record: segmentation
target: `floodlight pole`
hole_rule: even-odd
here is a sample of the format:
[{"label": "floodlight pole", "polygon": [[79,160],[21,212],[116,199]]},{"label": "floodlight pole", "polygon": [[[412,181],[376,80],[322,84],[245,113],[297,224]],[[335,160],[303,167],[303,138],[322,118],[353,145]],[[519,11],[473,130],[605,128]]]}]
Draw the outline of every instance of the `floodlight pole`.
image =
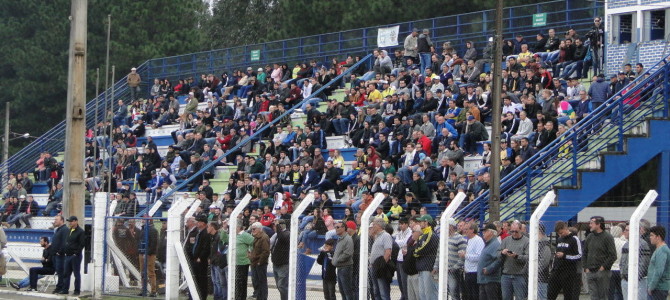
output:
[{"label": "floodlight pole", "polygon": [[[493,63],[494,65],[493,71],[494,77],[492,97],[492,129],[491,136],[493,153],[498,153],[500,146],[501,116],[502,70],[501,59],[503,55],[502,50],[502,38],[503,26],[502,22],[503,6],[503,0],[497,0],[495,22],[495,47]],[[499,155],[492,155],[490,173],[489,208],[489,221],[500,221],[500,165],[501,163]]]}]

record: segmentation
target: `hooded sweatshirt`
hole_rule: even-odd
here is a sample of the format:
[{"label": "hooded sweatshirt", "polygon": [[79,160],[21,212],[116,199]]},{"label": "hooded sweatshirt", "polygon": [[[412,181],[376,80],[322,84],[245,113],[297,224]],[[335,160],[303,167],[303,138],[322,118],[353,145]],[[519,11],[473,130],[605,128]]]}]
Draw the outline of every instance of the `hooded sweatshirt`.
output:
[{"label": "hooded sweatshirt", "polygon": [[591,103],[603,103],[607,100],[608,96],[609,88],[609,83],[604,80],[604,78],[599,77],[595,82],[592,82],[588,93],[591,98]]}]

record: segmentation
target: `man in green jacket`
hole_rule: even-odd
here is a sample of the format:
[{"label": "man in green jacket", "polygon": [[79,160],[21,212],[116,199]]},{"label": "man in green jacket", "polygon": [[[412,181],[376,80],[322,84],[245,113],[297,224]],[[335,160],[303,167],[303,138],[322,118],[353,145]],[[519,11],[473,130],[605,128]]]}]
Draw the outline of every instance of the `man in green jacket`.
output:
[{"label": "man in green jacket", "polygon": [[649,300],[663,299],[663,300],[667,299],[670,288],[670,250],[665,242],[666,231],[664,227],[660,226],[655,226],[650,229],[650,233],[649,237],[651,242],[655,247],[656,249],[653,254],[649,265],[647,281],[647,291]]},{"label": "man in green jacket", "polygon": [[584,271],[587,276],[589,291],[590,296],[592,300],[604,299],[608,298],[611,273],[611,268],[616,259],[617,255],[613,237],[610,233],[604,230],[604,218],[599,216],[595,216],[590,219],[589,225],[591,232],[587,237],[585,241],[584,256]]},{"label": "man in green jacket", "polygon": [[254,237],[245,230],[244,226],[238,224],[237,229],[238,234],[236,242],[236,249],[235,290],[235,299],[244,300],[247,298],[247,281],[250,263],[251,263],[249,256],[254,242]]}]

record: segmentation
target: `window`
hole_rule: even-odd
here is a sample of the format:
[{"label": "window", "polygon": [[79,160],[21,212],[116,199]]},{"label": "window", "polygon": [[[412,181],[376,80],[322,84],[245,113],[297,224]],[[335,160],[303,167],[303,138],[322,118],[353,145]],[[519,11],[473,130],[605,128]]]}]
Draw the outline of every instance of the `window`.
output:
[{"label": "window", "polygon": [[657,10],[655,11],[651,11],[649,16],[650,16],[650,31],[649,40],[661,40],[665,39],[666,35],[666,26],[665,22],[666,16],[666,10]]},{"label": "window", "polygon": [[625,15],[619,15],[619,28],[618,32],[619,32],[617,40],[619,44],[623,44],[631,42],[633,38],[633,14],[627,14]]}]

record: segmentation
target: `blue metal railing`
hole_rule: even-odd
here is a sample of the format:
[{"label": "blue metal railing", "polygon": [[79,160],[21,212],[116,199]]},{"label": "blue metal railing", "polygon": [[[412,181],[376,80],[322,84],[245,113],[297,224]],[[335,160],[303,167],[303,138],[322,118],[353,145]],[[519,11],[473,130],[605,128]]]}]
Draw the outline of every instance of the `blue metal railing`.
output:
[{"label": "blue metal railing", "polygon": [[[299,108],[317,95],[323,95],[323,92],[332,85],[342,80],[360,65],[368,62],[369,59],[374,56],[372,54],[368,54],[346,71],[336,77],[306,98],[299,103],[295,105],[273,120],[242,141],[222,155],[221,159],[225,158],[247,144],[260,138],[261,134],[272,127],[279,122],[285,117],[291,115],[295,109]],[[200,170],[182,182],[169,192],[162,196],[159,200],[164,201],[170,197],[176,192],[180,191],[195,179],[202,175],[205,172],[215,167],[220,160],[213,160],[202,166]],[[139,212],[137,216],[141,216],[148,211],[149,207]]]},{"label": "blue metal railing", "polygon": [[[217,73],[224,69],[230,70],[251,66],[262,66],[276,62],[292,64],[314,59],[319,62],[330,62],[332,57],[368,53],[377,47],[376,41],[378,26],[345,31],[229,48],[155,59],[148,61],[148,78],[166,78],[175,79],[179,76],[195,76],[199,73]],[[592,27],[592,18],[603,13],[603,4],[599,2],[567,0],[569,1],[549,1],[537,4],[509,7],[505,8],[504,19],[506,37],[510,39],[517,34],[523,35],[530,44],[534,43],[536,34],[554,28],[559,36],[568,29],[573,28],[583,35]],[[431,30],[431,38],[439,52],[444,41],[450,41],[455,50],[462,54],[466,41],[473,41],[477,49],[482,49],[487,42],[488,37],[493,35],[494,9],[476,12],[386,25],[379,27],[399,26],[399,45],[394,47],[402,48],[404,37],[410,33],[413,28],[427,28]],[[547,26],[533,27],[532,18],[535,13],[547,13]],[[251,61],[250,54],[251,50],[261,50],[260,61]]]},{"label": "blue metal railing", "polygon": [[[645,125],[646,117],[668,117],[670,90],[670,65],[667,65],[670,55],[651,68],[643,75],[637,78],[591,113],[501,180],[500,193],[500,214],[502,220],[519,219],[529,219],[534,204],[555,186],[564,186],[573,187],[578,186],[578,174],[581,169],[590,169],[599,168],[598,155],[604,151],[623,152],[626,135],[635,134],[637,129]],[[489,192],[487,191],[456,214],[458,218],[473,218],[483,220],[488,219],[488,211]]]}]

